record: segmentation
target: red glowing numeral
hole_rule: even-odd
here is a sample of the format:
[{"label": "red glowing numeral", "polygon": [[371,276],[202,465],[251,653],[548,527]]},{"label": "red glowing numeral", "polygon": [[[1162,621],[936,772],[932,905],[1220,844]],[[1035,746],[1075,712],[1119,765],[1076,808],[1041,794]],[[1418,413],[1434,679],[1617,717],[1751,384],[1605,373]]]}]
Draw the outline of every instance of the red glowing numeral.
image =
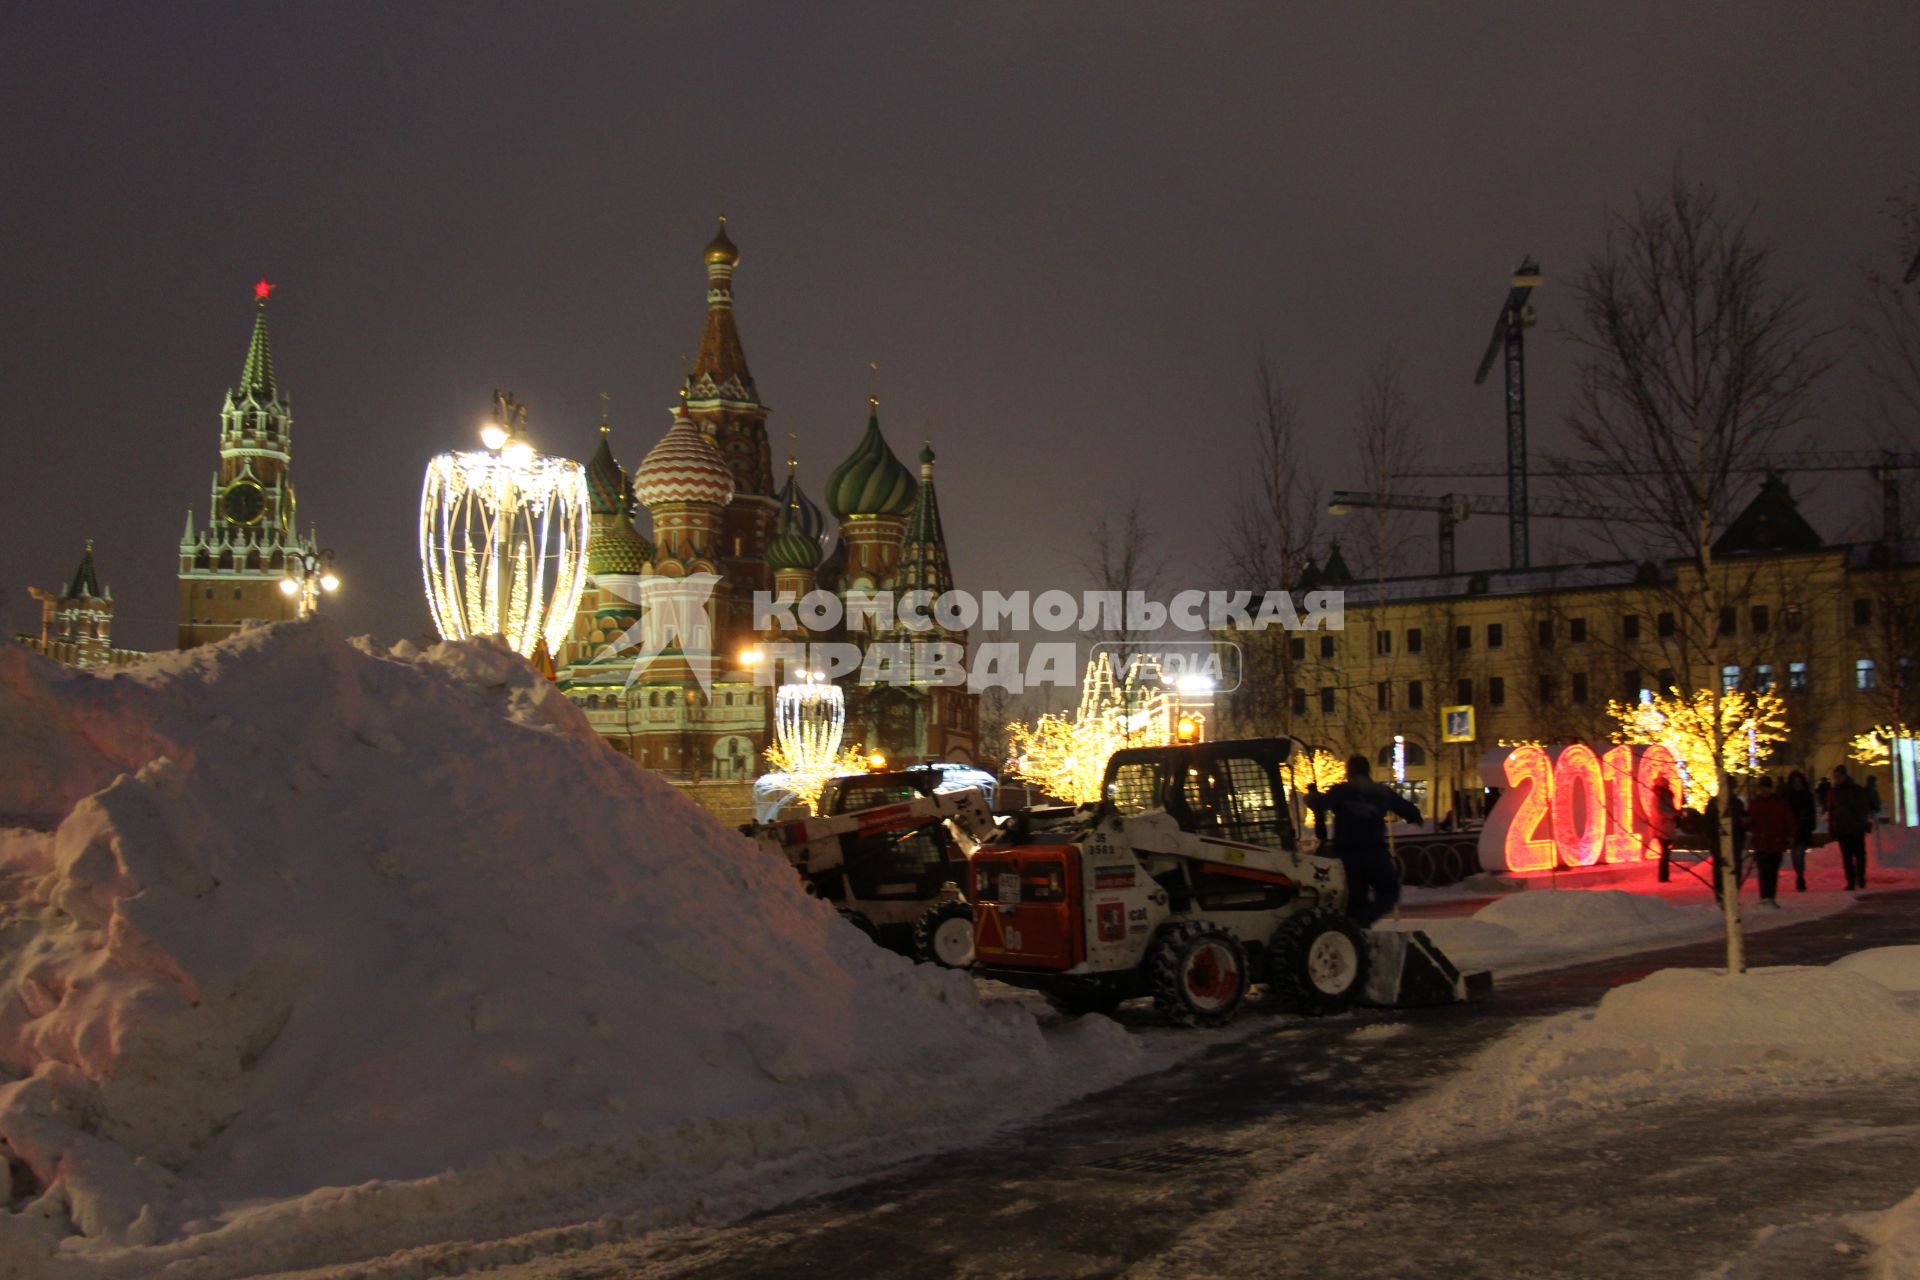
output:
[{"label": "red glowing numeral", "polygon": [[1665,787],[1672,796],[1674,785],[1682,779],[1677,759],[1669,748],[1657,744],[1646,747],[1638,763],[1635,777],[1638,806],[1641,821],[1636,828],[1649,833],[1644,842],[1644,856],[1651,859],[1658,856],[1658,841],[1652,838],[1657,791]]},{"label": "red glowing numeral", "polygon": [[1553,765],[1544,749],[1529,745],[1512,749],[1501,763],[1502,781],[1508,792],[1502,798],[1489,829],[1503,816],[1508,820],[1496,832],[1501,841],[1507,867],[1516,872],[1547,870],[1555,866],[1556,852],[1551,832],[1546,830],[1551,814]]},{"label": "red glowing numeral", "polygon": [[1608,822],[1604,846],[1605,862],[1622,863],[1636,861],[1645,856],[1647,842],[1644,821],[1636,821],[1635,790],[1636,775],[1632,746],[1620,745],[1610,748],[1600,760],[1608,801]]},{"label": "red glowing numeral", "polygon": [[1551,808],[1553,820],[1553,843],[1563,864],[1576,867],[1589,866],[1600,860],[1608,827],[1605,803],[1605,790],[1600,761],[1591,748],[1583,744],[1573,744],[1562,749],[1554,763]]}]

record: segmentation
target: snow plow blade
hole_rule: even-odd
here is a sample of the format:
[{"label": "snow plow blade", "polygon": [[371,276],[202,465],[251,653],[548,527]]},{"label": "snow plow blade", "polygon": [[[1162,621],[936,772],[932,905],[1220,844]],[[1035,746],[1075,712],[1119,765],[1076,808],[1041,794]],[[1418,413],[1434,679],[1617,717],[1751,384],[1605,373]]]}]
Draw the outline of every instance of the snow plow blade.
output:
[{"label": "snow plow blade", "polygon": [[1490,971],[1463,974],[1421,931],[1367,932],[1369,955],[1368,979],[1360,1004],[1384,1008],[1427,1007],[1486,999],[1493,989]]}]

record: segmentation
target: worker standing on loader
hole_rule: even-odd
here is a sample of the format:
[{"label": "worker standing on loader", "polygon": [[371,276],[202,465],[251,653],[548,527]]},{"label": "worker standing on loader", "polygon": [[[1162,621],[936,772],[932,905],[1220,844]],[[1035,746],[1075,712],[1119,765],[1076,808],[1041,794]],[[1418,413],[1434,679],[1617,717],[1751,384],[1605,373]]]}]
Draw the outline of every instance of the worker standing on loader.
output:
[{"label": "worker standing on loader", "polygon": [[1413,824],[1422,821],[1418,808],[1396,792],[1372,779],[1370,763],[1364,755],[1353,755],[1347,762],[1347,779],[1322,794],[1309,793],[1307,799],[1319,819],[1324,812],[1333,818],[1331,852],[1343,862],[1348,886],[1348,915],[1363,928],[1369,927],[1393,908],[1400,894],[1400,879],[1389,852],[1385,822],[1389,813]]}]

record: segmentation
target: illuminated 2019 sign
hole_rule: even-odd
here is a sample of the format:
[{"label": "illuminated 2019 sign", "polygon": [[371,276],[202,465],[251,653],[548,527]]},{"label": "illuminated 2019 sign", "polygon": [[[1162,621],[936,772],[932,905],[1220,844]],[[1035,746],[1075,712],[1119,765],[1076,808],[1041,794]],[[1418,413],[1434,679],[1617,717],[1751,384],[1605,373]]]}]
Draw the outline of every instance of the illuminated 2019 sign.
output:
[{"label": "illuminated 2019 sign", "polygon": [[1550,749],[1532,745],[1496,749],[1480,761],[1484,783],[1503,790],[1480,835],[1479,856],[1483,868],[1523,873],[1636,861],[1659,856],[1653,834],[1654,796],[1660,787],[1672,788],[1681,775],[1674,753],[1659,745],[1618,745],[1600,754],[1586,744]]}]

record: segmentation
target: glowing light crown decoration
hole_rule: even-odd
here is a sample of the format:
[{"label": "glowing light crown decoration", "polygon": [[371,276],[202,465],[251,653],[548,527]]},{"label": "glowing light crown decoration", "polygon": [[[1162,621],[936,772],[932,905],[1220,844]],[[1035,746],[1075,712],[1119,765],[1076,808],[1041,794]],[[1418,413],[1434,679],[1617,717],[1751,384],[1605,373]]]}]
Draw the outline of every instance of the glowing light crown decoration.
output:
[{"label": "glowing light crown decoration", "polygon": [[805,771],[828,768],[834,764],[840,753],[846,719],[845,698],[841,688],[808,673],[804,681],[781,684],[776,691],[775,728],[779,743],[790,770]]},{"label": "glowing light crown decoration", "polygon": [[577,461],[539,454],[525,437],[526,411],[509,394],[495,391],[495,418],[481,432],[485,450],[438,454],[427,466],[420,512],[420,552],[427,599],[439,634],[448,640],[499,634],[522,656],[531,657],[544,639],[547,652],[558,652],[569,631],[584,588],[590,510],[585,471]]}]

